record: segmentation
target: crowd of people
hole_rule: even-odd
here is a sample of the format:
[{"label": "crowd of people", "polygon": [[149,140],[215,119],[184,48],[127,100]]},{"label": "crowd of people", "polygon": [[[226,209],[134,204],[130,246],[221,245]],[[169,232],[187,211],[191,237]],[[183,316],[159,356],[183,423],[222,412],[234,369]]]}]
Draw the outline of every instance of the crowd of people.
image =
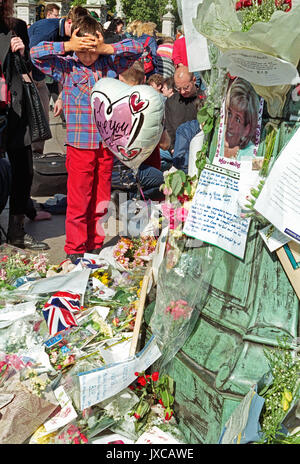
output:
[{"label": "crowd of people", "polygon": [[1,76],[6,85],[6,95],[1,97],[1,114],[7,115],[6,134],[1,147],[2,157],[7,155],[11,166],[11,192],[9,198],[9,221],[6,240],[13,245],[34,250],[44,250],[49,246],[27,234],[24,228],[24,220],[26,216],[33,220],[46,219],[41,212],[37,212],[31,199],[30,192],[33,176],[33,153],[43,154],[45,141],[31,142],[29,124],[22,89],[22,78],[14,63],[15,55],[21,56],[31,73],[48,122],[51,96],[54,103],[53,116],[60,116],[66,129],[66,166],[68,171],[65,251],[67,257],[73,262],[86,252],[99,253],[103,245],[105,235],[99,224],[99,218],[105,213],[96,206],[108,203],[111,198],[112,173],[116,159],[102,142],[93,119],[89,92],[99,79],[111,77],[121,80],[129,85],[150,85],[163,97],[165,108],[164,131],[157,147],[147,160],[142,163],[138,171],[138,180],[146,198],[163,200],[159,187],[164,181],[163,172],[173,166],[187,172],[189,143],[200,130],[196,115],[206,96],[200,78],[189,71],[184,31],[174,37],[162,37],[156,30],[156,24],[136,20],[127,25],[121,18],[112,18],[103,24],[97,14],[82,7],[73,7],[65,17],[60,17],[60,7],[54,3],[46,6],[45,19],[34,22],[29,28],[23,21],[13,17],[13,0],[3,0],[0,6],[0,53]]}]

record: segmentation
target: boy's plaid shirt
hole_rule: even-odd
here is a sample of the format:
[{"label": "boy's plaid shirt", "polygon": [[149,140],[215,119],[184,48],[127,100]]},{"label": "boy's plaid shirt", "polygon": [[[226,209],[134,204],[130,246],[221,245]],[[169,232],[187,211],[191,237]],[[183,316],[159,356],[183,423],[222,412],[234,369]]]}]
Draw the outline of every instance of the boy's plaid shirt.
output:
[{"label": "boy's plaid shirt", "polygon": [[31,56],[33,64],[45,74],[50,75],[55,80],[63,84],[63,91],[62,96],[67,127],[67,135],[66,144],[83,149],[93,149],[98,148],[101,138],[94,121],[92,111],[90,98],[92,89],[96,81],[103,77],[114,77],[126,70],[140,57],[143,51],[143,46],[137,42],[129,39],[120,42],[112,44],[114,51],[114,55],[100,55],[96,62],[91,66],[87,67],[80,62],[75,53],[71,56],[62,56],[65,55],[63,42],[42,42],[31,49]]}]

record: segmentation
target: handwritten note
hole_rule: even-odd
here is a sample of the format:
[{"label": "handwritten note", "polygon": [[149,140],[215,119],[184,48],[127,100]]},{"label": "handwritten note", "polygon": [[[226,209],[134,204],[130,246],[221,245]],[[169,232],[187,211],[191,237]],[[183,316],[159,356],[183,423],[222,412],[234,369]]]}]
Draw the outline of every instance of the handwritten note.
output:
[{"label": "handwritten note", "polygon": [[300,204],[299,200],[300,192],[300,130],[299,128],[290,141],[285,147],[275,163],[256,202],[255,209],[267,219],[280,231],[296,242],[300,243]]},{"label": "handwritten note", "polygon": [[140,372],[145,370],[159,358],[161,354],[156,342],[155,337],[152,337],[144,349],[135,356],[123,362],[115,363],[92,371],[79,374],[80,394],[81,409],[84,409],[113,396],[129,386],[136,378],[135,372]]},{"label": "handwritten note", "polygon": [[201,174],[199,181],[183,231],[187,235],[219,247],[232,254],[240,258],[244,257],[247,236],[250,220],[240,218],[240,208],[238,204],[239,188],[239,176],[211,165],[207,165]]}]

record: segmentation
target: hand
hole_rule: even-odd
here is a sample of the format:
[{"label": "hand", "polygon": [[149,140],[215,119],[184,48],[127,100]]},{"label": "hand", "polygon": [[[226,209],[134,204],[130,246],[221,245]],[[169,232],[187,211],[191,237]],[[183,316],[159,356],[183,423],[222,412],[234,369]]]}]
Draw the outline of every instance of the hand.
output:
[{"label": "hand", "polygon": [[11,50],[12,52],[16,52],[19,51],[22,56],[24,55],[25,47],[25,46],[21,38],[19,37],[13,37],[11,40]]},{"label": "hand", "polygon": [[85,34],[85,38],[88,39],[90,45],[91,43],[91,49],[90,47],[89,51],[98,53],[99,55],[102,54],[112,54],[114,53],[114,49],[112,45],[104,43],[104,39],[102,35],[99,31],[96,31],[97,37],[87,33]]},{"label": "hand", "polygon": [[63,103],[62,99],[58,98],[55,103],[54,105],[53,112],[54,117],[57,117],[62,114],[63,110]]},{"label": "hand", "polygon": [[77,34],[80,28],[76,28],[72,34],[71,38],[68,42],[64,42],[64,44],[65,52],[69,52],[72,51],[76,52],[91,51],[95,48],[97,39],[93,36],[89,34],[87,34],[83,37],[78,37]]}]

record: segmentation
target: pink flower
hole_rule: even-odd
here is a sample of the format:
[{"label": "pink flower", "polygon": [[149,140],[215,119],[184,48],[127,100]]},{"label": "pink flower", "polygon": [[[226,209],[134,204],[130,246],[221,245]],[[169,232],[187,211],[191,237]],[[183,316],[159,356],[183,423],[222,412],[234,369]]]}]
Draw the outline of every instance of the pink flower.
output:
[{"label": "pink flower", "polygon": [[0,280],[4,280],[2,281],[6,280],[7,274],[5,270],[4,269],[0,269]]},{"label": "pink flower", "polygon": [[172,301],[169,306],[166,307],[165,312],[166,313],[168,313],[173,317],[174,321],[182,318],[185,319],[189,318],[193,309],[188,304],[185,300],[180,299],[175,302]]},{"label": "pink flower", "polygon": [[163,190],[163,194],[167,196],[170,196],[172,193],[172,189],[167,187],[166,186]]},{"label": "pink flower", "polygon": [[177,218],[180,222],[185,222],[188,214],[188,210],[185,208],[180,208],[176,210],[176,214]]},{"label": "pink flower", "polygon": [[169,222],[169,226],[171,230],[173,230],[177,227],[178,223],[179,222],[175,220],[175,211],[172,205],[168,203],[163,203],[161,207],[162,211],[162,214],[167,218]]}]

